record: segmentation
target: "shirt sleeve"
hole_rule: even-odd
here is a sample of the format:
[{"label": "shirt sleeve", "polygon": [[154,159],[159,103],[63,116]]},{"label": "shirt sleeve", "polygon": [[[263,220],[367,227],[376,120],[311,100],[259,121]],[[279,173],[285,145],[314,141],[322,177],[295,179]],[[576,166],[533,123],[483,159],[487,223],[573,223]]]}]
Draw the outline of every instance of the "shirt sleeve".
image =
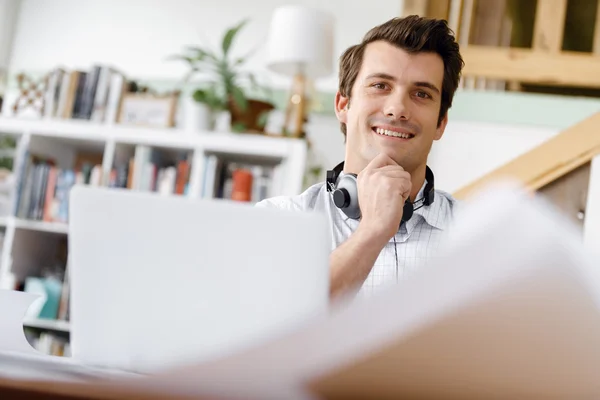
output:
[{"label": "shirt sleeve", "polygon": [[268,198],[256,203],[255,206],[265,208],[272,208],[284,210],[295,211],[303,211],[303,208],[296,202],[291,198],[283,196],[278,196],[276,197]]},{"label": "shirt sleeve", "polygon": [[254,205],[257,207],[281,209],[282,210],[296,211],[301,212],[314,210],[314,205],[318,200],[322,185],[321,186],[317,184],[311,187],[299,195],[293,196],[280,195],[271,197],[258,202]]}]

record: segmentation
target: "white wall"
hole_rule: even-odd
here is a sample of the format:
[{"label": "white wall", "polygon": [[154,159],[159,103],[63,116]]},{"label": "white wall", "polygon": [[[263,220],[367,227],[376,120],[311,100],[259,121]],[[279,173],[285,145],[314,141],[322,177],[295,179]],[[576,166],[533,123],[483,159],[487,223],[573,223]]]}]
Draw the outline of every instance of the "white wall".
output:
[{"label": "white wall", "polygon": [[435,175],[436,187],[451,193],[516,157],[535,147],[559,132],[557,129],[541,127],[461,121],[457,121],[450,119],[444,134],[441,139],[433,144],[429,159],[429,164]]},{"label": "white wall", "polygon": [[[330,11],[335,19],[335,54],[331,55],[334,66],[343,49],[356,42],[373,26],[401,13],[402,0],[372,0],[368,2],[361,0],[253,0],[204,0],[23,0],[18,23],[10,66],[12,70],[47,71],[61,64],[69,68],[86,68],[95,62],[112,64],[129,75],[141,79],[180,79],[186,71],[182,63],[165,61],[166,56],[179,52],[187,45],[203,43],[218,44],[224,30],[245,18],[251,19],[235,46],[236,54],[243,55],[253,48],[258,47],[247,68],[263,72],[264,79],[273,79],[273,84],[287,88],[290,82],[286,79],[279,79],[264,69],[264,45],[272,12],[277,6],[287,4],[302,4]],[[318,87],[336,90],[336,74],[318,83]]]},{"label": "white wall", "polygon": [[14,39],[14,34],[18,17],[18,13],[20,6],[21,0],[0,0],[0,70],[4,71],[9,66],[10,56],[11,58],[12,43]]},{"label": "white wall", "polygon": [[598,260],[600,260],[600,154],[593,159],[591,163],[590,178],[586,208],[586,215],[584,223],[584,243],[588,249],[594,253]]}]

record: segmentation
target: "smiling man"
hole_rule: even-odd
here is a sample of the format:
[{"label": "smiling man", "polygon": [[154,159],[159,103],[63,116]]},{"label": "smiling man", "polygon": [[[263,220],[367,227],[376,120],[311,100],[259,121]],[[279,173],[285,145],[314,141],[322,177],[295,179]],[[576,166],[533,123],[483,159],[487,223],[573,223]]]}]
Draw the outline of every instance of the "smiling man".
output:
[{"label": "smiling man", "polygon": [[332,252],[330,258],[330,292],[332,297],[349,294],[369,295],[388,284],[398,281],[403,274],[417,267],[434,255],[444,231],[453,216],[455,201],[449,194],[435,188],[433,171],[426,164],[433,141],[441,139],[448,120],[448,113],[464,64],[453,34],[446,21],[411,16],[403,18],[395,18],[371,29],[360,43],[347,49],[340,58],[339,87],[335,99],[335,109],[346,143],[345,160],[329,172],[326,181],[314,185],[298,196],[269,198],[257,205],[292,210],[325,212],[331,219]]}]

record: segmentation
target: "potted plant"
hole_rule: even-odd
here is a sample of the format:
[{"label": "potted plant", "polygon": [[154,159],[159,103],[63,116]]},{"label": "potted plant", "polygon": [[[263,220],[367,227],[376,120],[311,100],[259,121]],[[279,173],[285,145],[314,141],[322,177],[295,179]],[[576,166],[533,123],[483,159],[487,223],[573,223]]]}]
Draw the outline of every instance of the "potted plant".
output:
[{"label": "potted plant", "polygon": [[188,46],[183,54],[174,56],[175,59],[183,60],[188,63],[190,70],[183,81],[188,82],[195,74],[203,75],[206,80],[204,84],[194,90],[192,96],[194,101],[204,105],[214,113],[222,111],[229,111],[231,118],[231,129],[236,131],[257,132],[264,132],[265,114],[275,107],[269,102],[248,98],[246,92],[242,86],[242,82],[246,79],[253,89],[265,89],[258,85],[253,73],[241,71],[240,67],[246,62],[251,53],[245,56],[234,58],[231,49],[236,37],[247,22],[247,19],[226,30],[220,41],[220,49],[216,51],[207,47]]}]

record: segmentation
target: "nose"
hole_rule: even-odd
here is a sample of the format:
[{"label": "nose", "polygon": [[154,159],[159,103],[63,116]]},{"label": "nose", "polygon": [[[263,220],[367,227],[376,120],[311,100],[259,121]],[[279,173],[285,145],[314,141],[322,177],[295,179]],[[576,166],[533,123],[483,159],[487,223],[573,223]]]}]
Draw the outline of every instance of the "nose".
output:
[{"label": "nose", "polygon": [[384,108],[384,114],[389,118],[393,119],[397,119],[408,120],[410,117],[410,112],[408,104],[409,100],[405,94],[401,90],[391,94],[387,97],[386,102]]}]

